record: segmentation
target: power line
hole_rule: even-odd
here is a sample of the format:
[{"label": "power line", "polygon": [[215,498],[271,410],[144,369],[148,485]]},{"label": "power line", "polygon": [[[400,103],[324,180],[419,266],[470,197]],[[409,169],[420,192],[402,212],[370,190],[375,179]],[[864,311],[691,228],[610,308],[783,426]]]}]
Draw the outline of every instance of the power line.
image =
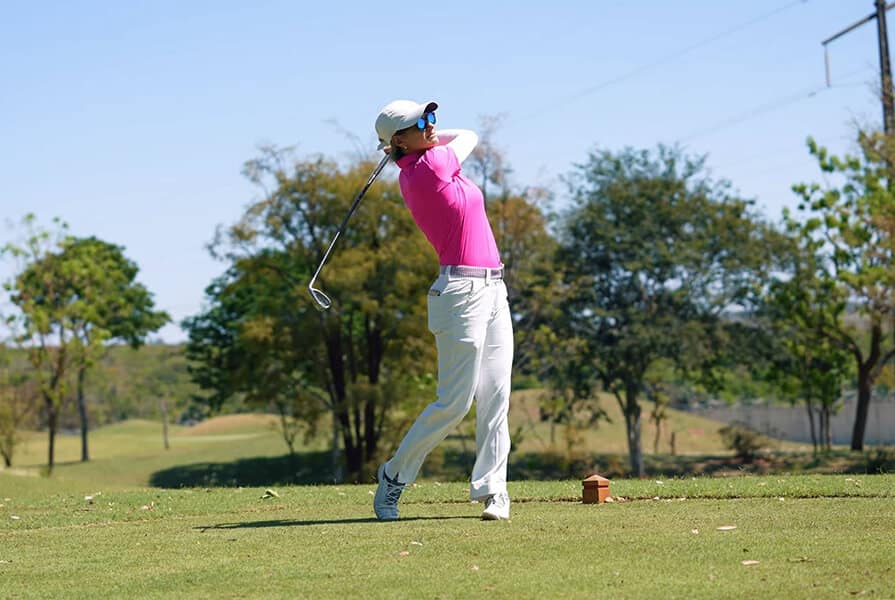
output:
[{"label": "power line", "polygon": [[[807,88],[790,95],[761,104],[736,115],[727,118],[707,127],[680,138],[680,142],[685,142],[714,133],[721,130],[797,102],[810,99],[829,90],[854,87],[855,83],[848,83],[831,86],[821,85]],[[857,74],[863,71],[858,71],[847,74],[845,78]]]},{"label": "power line", "polygon": [[640,66],[618,76],[560,99],[521,118],[526,119],[534,117],[578,99],[636,76],[644,72],[669,62],[704,46],[770,18],[798,4],[805,4],[810,0],[794,0],[774,10],[734,26],[719,33],[666,55],[660,59]]},{"label": "power line", "polygon": [[825,86],[815,86],[815,87],[804,90],[791,95],[753,108],[746,111],[723,120],[713,125],[690,134],[680,139],[681,142],[686,142],[715,132],[763,114],[799,101],[811,98],[824,91],[830,89]]}]

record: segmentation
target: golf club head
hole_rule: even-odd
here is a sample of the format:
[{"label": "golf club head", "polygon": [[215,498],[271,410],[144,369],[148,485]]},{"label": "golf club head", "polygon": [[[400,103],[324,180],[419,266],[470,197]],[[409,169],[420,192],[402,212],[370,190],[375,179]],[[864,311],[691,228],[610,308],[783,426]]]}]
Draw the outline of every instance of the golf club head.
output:
[{"label": "golf club head", "polygon": [[309,286],[309,290],[310,294],[314,300],[318,309],[322,311],[326,310],[331,307],[332,302],[330,298],[322,291]]}]

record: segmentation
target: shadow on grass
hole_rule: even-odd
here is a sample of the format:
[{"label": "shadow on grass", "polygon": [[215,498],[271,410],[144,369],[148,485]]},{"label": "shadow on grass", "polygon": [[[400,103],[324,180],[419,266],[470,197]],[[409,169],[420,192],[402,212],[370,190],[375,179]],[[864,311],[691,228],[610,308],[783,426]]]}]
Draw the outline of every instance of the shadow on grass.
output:
[{"label": "shadow on grass", "polygon": [[[227,523],[205,526],[198,526],[193,528],[204,532],[208,530],[227,530],[247,528],[285,527],[298,526],[329,525],[365,523],[388,523],[388,521],[380,521],[374,517],[365,518],[333,519],[307,520],[277,520],[236,523]],[[443,516],[421,517],[402,517],[399,522],[420,521],[436,521],[464,519],[482,520],[479,516],[471,515],[467,516]]]},{"label": "shadow on grass", "polygon": [[334,483],[332,476],[332,455],[327,450],[274,457],[256,457],[221,463],[198,463],[176,466],[153,473],[150,477],[150,485],[163,488],[202,487],[255,487],[292,484],[297,485],[329,484]]},{"label": "shadow on grass", "polygon": [[[877,448],[863,453],[840,450],[818,454],[770,452],[749,461],[732,456],[648,454],[644,456],[645,469],[649,477],[727,476],[743,475],[844,473],[849,474],[875,474],[895,471],[895,449]],[[508,466],[508,480],[551,480],[580,479],[595,473],[611,478],[627,478],[633,476],[627,454],[573,454],[569,456],[562,453],[545,451],[536,453],[511,453]],[[422,477],[459,481],[467,479],[474,461],[474,452],[450,448],[436,450],[423,466]]]},{"label": "shadow on grass", "polygon": [[[887,473],[895,471],[895,449],[880,448],[864,453],[857,453],[841,450],[815,455],[808,453],[772,453],[747,461],[730,456],[692,455],[677,456],[648,454],[644,456],[645,467],[649,477],[728,476],[755,474]],[[199,487],[254,487],[284,485],[312,485],[342,483],[333,479],[332,454],[326,450],[273,457],[254,457],[223,463],[198,463],[173,467],[153,473],[149,479],[152,486],[164,488]],[[595,473],[611,478],[624,478],[632,476],[628,456],[623,454],[576,454],[569,456],[554,452],[522,453],[514,452],[509,456],[508,477],[511,481],[580,479]],[[429,457],[422,468],[421,477],[446,481],[468,481],[475,458],[473,451],[439,446]]]}]

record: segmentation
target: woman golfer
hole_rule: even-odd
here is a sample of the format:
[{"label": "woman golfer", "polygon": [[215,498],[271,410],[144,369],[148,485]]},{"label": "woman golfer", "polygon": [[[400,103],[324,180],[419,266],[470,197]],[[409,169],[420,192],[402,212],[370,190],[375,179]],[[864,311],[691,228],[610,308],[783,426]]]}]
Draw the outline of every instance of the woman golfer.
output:
[{"label": "woman golfer", "polygon": [[479,138],[469,130],[435,130],[437,104],[398,100],[383,107],[374,125],[380,141],[379,148],[390,154],[400,169],[399,182],[402,196],[416,223],[438,254],[441,272],[428,291],[428,326],[436,339],[438,362],[437,399],[423,410],[405,436],[393,457],[379,467],[374,509],[378,520],[398,519],[397,504],[405,485],[414,481],[426,457],[466,415],[476,399],[476,458],[471,479],[471,499],[484,501],[483,520],[509,519],[510,503],[506,488],[507,461],[510,445],[507,419],[513,354],[513,333],[501,260],[485,210],[483,195],[479,188],[461,172],[460,164],[470,155]]}]

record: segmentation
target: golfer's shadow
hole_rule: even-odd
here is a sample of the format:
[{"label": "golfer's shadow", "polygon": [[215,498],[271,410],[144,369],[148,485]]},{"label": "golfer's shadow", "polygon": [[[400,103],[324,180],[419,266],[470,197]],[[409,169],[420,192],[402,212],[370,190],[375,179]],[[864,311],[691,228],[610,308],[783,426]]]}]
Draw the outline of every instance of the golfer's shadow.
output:
[{"label": "golfer's shadow", "polygon": [[[204,526],[197,526],[193,528],[204,532],[210,530],[228,530],[246,528],[257,528],[326,525],[332,525],[362,523],[378,523],[382,522],[372,516],[365,518],[337,519],[307,520],[279,520],[257,521],[237,523],[226,523]],[[416,517],[401,518],[399,522],[418,521],[438,521],[456,519],[471,519],[480,520],[478,516],[470,515],[468,516],[444,516]]]}]

